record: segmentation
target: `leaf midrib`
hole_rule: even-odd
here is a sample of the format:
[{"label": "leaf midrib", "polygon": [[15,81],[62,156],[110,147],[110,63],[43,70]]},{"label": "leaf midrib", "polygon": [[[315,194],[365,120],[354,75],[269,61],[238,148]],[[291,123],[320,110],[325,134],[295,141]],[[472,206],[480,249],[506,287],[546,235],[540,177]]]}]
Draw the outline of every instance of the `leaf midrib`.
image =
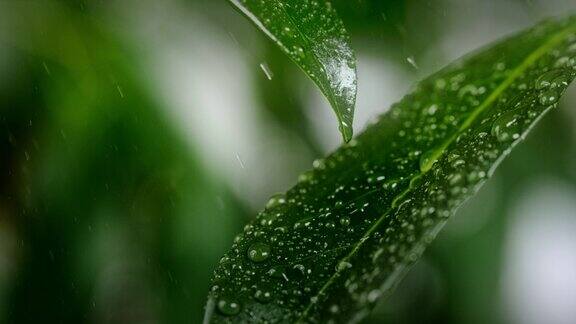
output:
[{"label": "leaf midrib", "polygon": [[[572,24],[552,36],[541,46],[537,48],[526,57],[510,74],[470,115],[452,136],[451,136],[436,149],[432,155],[428,163],[422,168],[421,172],[414,175],[410,183],[426,174],[437,160],[442,156],[448,146],[454,142],[456,138],[473,124],[481,113],[487,109],[498,99],[500,95],[510,87],[516,79],[520,77],[529,67],[544,55],[552,48],[565,39],[565,37],[576,30],[576,25]],[[357,244],[353,246],[352,251],[347,255],[338,261],[338,263],[345,262],[351,259],[362,246],[367,239],[372,235],[390,212],[396,208],[395,203],[399,198],[403,197],[411,191],[413,188],[410,184],[407,189],[397,195],[392,201],[391,205],[383,214],[365,233],[360,239]],[[331,276],[314,297],[319,297],[332,284],[342,271],[337,269],[335,273]],[[313,305],[311,301],[296,322],[301,323],[307,316]]]}]

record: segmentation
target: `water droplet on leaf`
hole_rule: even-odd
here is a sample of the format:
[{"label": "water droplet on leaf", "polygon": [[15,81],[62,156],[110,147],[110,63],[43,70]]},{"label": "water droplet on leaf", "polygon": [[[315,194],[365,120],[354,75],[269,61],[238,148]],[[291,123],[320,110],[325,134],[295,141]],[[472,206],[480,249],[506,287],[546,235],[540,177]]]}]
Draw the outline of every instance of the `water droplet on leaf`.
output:
[{"label": "water droplet on leaf", "polygon": [[352,264],[346,261],[342,261],[340,262],[339,262],[336,268],[336,271],[342,271],[348,269],[352,267]]},{"label": "water droplet on leaf", "polygon": [[276,207],[285,203],[286,202],[285,195],[281,193],[274,195],[267,201],[266,208],[269,209]]},{"label": "water droplet on leaf", "polygon": [[260,243],[255,243],[250,246],[247,252],[248,256],[249,259],[254,262],[262,262],[269,258],[271,250],[269,245],[262,243],[258,242]]},{"label": "water droplet on leaf", "polygon": [[491,133],[498,141],[503,142],[519,138],[520,127],[520,126],[518,121],[519,117],[515,112],[509,112],[499,117],[493,124],[491,129]]},{"label": "water droplet on leaf", "polygon": [[539,94],[539,101],[541,105],[545,106],[549,106],[554,104],[558,101],[559,97],[557,91],[553,89],[549,89]]},{"label": "water droplet on leaf", "polygon": [[228,297],[226,298],[222,298],[218,301],[217,305],[218,311],[222,314],[226,316],[232,316],[237,314],[240,312],[241,308],[240,304],[234,299]]},{"label": "water droplet on leaf", "polygon": [[271,301],[272,299],[272,293],[267,289],[257,289],[254,295],[255,299],[261,303],[267,303]]}]

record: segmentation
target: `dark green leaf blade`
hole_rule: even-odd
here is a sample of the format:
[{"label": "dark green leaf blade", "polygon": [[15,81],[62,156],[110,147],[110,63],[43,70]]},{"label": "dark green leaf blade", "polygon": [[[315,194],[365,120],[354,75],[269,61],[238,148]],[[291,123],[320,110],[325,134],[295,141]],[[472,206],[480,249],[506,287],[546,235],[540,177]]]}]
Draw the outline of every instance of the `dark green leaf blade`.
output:
[{"label": "dark green leaf blade", "polygon": [[228,0],[281,48],[317,85],[330,103],[338,119],[340,132],[347,143],[353,136],[353,119],[357,88],[356,61],[350,42],[350,38],[341,20],[329,1],[303,0]]},{"label": "dark green leaf blade", "polygon": [[558,100],[576,75],[576,16],[564,20],[546,22],[463,58],[419,83],[414,90],[355,139],[326,158],[315,162],[314,170],[302,174],[297,185],[284,195],[272,197],[266,208],[235,240],[231,251],[224,256],[215,272],[214,283],[207,306],[206,321],[219,322],[265,321],[292,322],[356,322],[363,318],[379,298],[388,295],[402,276],[419,257],[448,219],[463,202],[477,191],[501,162],[545,113],[557,106]]}]

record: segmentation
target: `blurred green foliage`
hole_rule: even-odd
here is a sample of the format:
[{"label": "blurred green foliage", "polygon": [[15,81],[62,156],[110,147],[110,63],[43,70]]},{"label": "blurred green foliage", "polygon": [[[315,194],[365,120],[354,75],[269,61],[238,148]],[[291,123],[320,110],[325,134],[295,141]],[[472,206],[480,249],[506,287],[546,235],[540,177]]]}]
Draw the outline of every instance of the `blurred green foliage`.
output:
[{"label": "blurred green foliage", "polygon": [[200,316],[211,268],[241,223],[242,208],[221,182],[208,175],[203,166],[162,114],[152,95],[140,80],[146,76],[130,64],[131,54],[111,35],[84,13],[54,3],[50,5],[36,3],[10,6],[11,12],[21,18],[13,27],[25,29],[16,35],[26,35],[12,44],[17,58],[10,69],[11,81],[2,91],[2,185],[3,226],[14,232],[17,245],[13,261],[17,270],[11,276],[6,297],[3,317],[6,322],[32,323],[49,319],[54,322],[184,322]]}]

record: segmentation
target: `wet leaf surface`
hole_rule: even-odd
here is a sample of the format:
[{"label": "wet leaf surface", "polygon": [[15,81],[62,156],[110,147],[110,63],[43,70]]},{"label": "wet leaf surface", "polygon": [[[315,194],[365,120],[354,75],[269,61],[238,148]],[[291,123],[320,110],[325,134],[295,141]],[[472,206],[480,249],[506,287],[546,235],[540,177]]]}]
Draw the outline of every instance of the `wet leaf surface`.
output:
[{"label": "wet leaf surface", "polygon": [[559,99],[576,75],[576,17],[557,21],[548,21],[465,57],[419,83],[412,92],[375,121],[361,134],[326,158],[314,162],[313,169],[301,175],[297,185],[284,194],[273,196],[264,209],[234,241],[232,248],[221,260],[216,270],[206,309],[205,322],[357,322],[367,315],[376,301],[388,295],[410,267],[421,255],[457,208],[483,185],[498,165],[525,136],[543,115],[556,107]]},{"label": "wet leaf surface", "polygon": [[235,7],[247,17],[263,32],[271,39],[313,80],[327,98],[336,114],[339,124],[339,129],[345,141],[349,141],[352,137],[353,131],[352,126],[357,87],[356,62],[350,43],[350,38],[342,22],[330,2],[313,0],[229,0]]}]

